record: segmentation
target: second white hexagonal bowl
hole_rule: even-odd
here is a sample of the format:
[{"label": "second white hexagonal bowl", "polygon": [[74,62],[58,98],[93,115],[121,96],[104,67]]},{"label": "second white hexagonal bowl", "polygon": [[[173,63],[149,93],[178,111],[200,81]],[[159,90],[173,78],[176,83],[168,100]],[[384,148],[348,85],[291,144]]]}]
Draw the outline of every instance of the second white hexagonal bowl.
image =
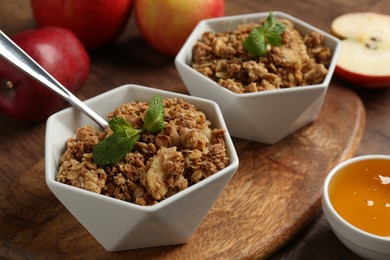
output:
[{"label": "second white hexagonal bowl", "polygon": [[325,38],[324,43],[332,50],[333,56],[329,66],[327,75],[321,84],[300,87],[271,90],[253,93],[237,94],[221,86],[216,82],[198,72],[191,67],[192,51],[193,46],[203,33],[207,31],[214,32],[223,32],[232,30],[239,24],[246,22],[258,22],[269,15],[268,13],[258,13],[207,19],[200,22],[192,32],[175,59],[175,64],[186,87],[191,95],[213,100],[218,103],[224,116],[230,134],[235,137],[268,144],[273,144],[318,118],[324,99],[334,71],[339,50],[339,40],[331,35],[309,24],[282,12],[273,12],[274,17],[287,19],[294,23],[296,29],[303,34],[313,31],[323,34]]}]

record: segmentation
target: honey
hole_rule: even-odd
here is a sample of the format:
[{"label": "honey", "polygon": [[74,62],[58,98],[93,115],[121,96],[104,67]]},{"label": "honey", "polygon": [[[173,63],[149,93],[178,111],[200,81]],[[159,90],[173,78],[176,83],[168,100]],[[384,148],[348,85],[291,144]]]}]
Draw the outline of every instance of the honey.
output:
[{"label": "honey", "polygon": [[331,203],[334,208],[341,217],[354,226],[369,233],[381,236],[390,236],[390,160],[372,159],[354,162],[348,165],[338,171],[331,179],[328,190]]}]

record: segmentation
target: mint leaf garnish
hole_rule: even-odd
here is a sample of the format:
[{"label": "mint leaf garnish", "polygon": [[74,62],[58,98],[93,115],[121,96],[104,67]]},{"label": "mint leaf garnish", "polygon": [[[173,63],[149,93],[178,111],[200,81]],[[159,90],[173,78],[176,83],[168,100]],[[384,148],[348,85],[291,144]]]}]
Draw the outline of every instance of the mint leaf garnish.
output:
[{"label": "mint leaf garnish", "polygon": [[130,152],[134,147],[135,143],[139,141],[141,134],[144,130],[154,133],[164,130],[165,126],[164,119],[164,108],[162,96],[158,95],[153,97],[149,103],[148,109],[145,116],[144,121],[143,129],[135,129],[124,119],[120,117],[113,117],[109,122],[109,126],[113,133],[98,143],[93,149],[92,153],[94,161],[99,165],[107,165],[118,161],[124,158],[128,152]]},{"label": "mint leaf garnish", "polygon": [[251,54],[255,56],[264,56],[267,52],[267,45],[269,44],[273,46],[280,46],[282,43],[282,38],[281,36],[286,27],[283,23],[279,22],[273,15],[271,11],[268,16],[263,25],[254,28],[245,40],[242,42],[247,51]]},{"label": "mint leaf garnish", "polygon": [[94,147],[93,152],[93,157],[95,162],[100,165],[105,165],[121,160],[128,152],[132,150],[136,142],[139,140],[142,130],[138,130],[133,128],[125,119],[118,117],[114,117],[109,121],[109,125],[113,133],[101,141]]},{"label": "mint leaf garnish", "polygon": [[243,42],[244,47],[246,48],[248,52],[255,56],[262,56],[267,52],[266,47],[266,42],[265,37],[263,31],[261,27],[255,27],[248,36]]},{"label": "mint leaf garnish", "polygon": [[165,126],[164,117],[164,108],[163,99],[161,95],[155,95],[151,100],[149,103],[148,110],[146,113],[144,120],[144,129],[152,133],[156,133],[161,131],[164,130]]}]

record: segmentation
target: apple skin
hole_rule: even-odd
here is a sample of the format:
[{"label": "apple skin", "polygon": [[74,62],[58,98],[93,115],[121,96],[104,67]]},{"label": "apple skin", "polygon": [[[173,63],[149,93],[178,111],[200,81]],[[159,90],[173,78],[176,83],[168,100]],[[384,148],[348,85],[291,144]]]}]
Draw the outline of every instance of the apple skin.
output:
[{"label": "apple skin", "polygon": [[134,8],[134,12],[136,23],[143,38],[151,47],[159,52],[169,56],[175,56],[179,51],[189,35],[200,20],[208,18],[219,17],[224,15],[224,0],[198,0],[194,1],[182,0],[143,0],[141,1],[135,1]]},{"label": "apple skin", "polygon": [[360,87],[377,88],[385,88],[390,87],[390,75],[388,76],[375,76],[364,74],[359,74],[346,69],[336,65],[335,70],[335,75],[336,75],[347,82]]},{"label": "apple skin", "polygon": [[38,27],[53,26],[67,28],[74,32],[87,49],[94,49],[102,47],[114,41],[123,31],[129,19],[132,7],[133,0],[31,0],[31,5],[34,17]]},{"label": "apple skin", "polygon": [[[89,78],[90,60],[87,51],[75,35],[70,31],[64,28],[46,27],[47,28],[28,30],[11,35],[10,37],[14,42],[72,93],[78,92],[85,84]],[[0,111],[18,120],[35,122],[43,120],[60,109],[65,103],[64,99],[36,81],[26,74],[12,65],[7,61],[0,57]]]}]

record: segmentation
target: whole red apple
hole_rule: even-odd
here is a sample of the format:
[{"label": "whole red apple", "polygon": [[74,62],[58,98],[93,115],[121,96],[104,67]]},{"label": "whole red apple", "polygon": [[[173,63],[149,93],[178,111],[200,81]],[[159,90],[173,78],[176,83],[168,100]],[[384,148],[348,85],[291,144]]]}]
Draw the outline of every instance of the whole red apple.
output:
[{"label": "whole red apple", "polygon": [[64,27],[69,29],[74,32],[84,45],[88,49],[98,48],[106,45],[114,41],[122,32],[129,18],[133,0],[31,0],[32,11],[36,22],[39,27],[52,26]]},{"label": "whole red apple", "polygon": [[[70,91],[74,94],[81,89],[85,84],[89,76],[90,60],[85,48],[74,34],[65,28],[47,27],[41,29],[29,30],[17,33],[10,37],[13,41],[47,71]],[[0,111],[10,116],[20,120],[33,121],[37,121],[45,119],[63,106],[65,102],[62,98],[33,79],[18,69],[2,58],[0,58]]]},{"label": "whole red apple", "polygon": [[137,25],[142,36],[149,45],[156,50],[164,54],[172,56],[176,55],[189,35],[197,24],[197,23],[206,18],[219,17],[224,15],[224,0],[199,0],[195,1],[179,0],[144,0],[135,2],[134,7],[135,17]]}]

